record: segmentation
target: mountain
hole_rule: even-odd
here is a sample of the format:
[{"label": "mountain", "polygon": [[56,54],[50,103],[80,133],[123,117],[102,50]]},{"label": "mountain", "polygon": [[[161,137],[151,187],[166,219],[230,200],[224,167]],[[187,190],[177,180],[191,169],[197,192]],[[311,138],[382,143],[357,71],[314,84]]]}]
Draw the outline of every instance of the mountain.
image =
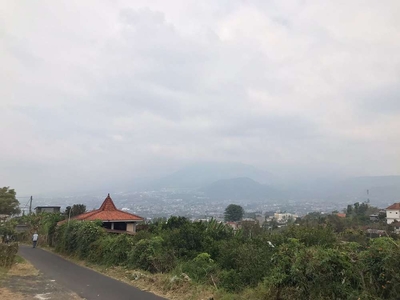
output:
[{"label": "mountain", "polygon": [[246,177],[242,177],[240,178],[236,178],[219,180],[199,189],[203,193],[210,198],[215,200],[219,199],[224,200],[228,199],[235,200],[264,200],[269,198],[274,197],[278,194],[276,190],[268,186],[262,184],[250,178]]},{"label": "mountain", "polygon": [[263,183],[269,182],[273,176],[270,173],[260,170],[253,166],[239,163],[203,163],[199,164],[195,164],[182,169],[172,174],[152,182],[147,186],[154,189],[169,188],[183,188],[196,189],[210,184],[216,181],[226,179],[244,177],[248,177]]},{"label": "mountain", "polygon": [[212,200],[225,200],[229,199],[236,200],[288,199],[299,200],[304,200],[317,199],[323,201],[346,201],[350,203],[369,201],[373,205],[383,207],[391,203],[400,201],[400,176],[367,176],[365,177],[356,177],[339,180],[326,179],[319,179],[306,182],[301,186],[287,186],[283,187],[275,185],[265,185],[247,177],[243,177],[218,180],[199,189],[202,192]]},{"label": "mountain", "polygon": [[338,179],[334,180],[330,179],[324,179],[310,180],[294,186],[286,186],[285,191],[288,197],[295,200],[312,199],[317,199],[329,201],[342,200],[348,201],[349,203],[362,202],[369,200],[374,205],[386,205],[386,204],[400,201],[400,176],[365,176],[361,177],[355,177],[343,179]]},{"label": "mountain", "polygon": [[336,189],[338,192],[340,194],[352,197],[356,197],[360,201],[364,201],[369,198],[372,201],[377,201],[391,203],[395,201],[397,202],[400,201],[400,176],[366,176],[364,177],[356,177],[347,179],[342,181],[336,185]]}]

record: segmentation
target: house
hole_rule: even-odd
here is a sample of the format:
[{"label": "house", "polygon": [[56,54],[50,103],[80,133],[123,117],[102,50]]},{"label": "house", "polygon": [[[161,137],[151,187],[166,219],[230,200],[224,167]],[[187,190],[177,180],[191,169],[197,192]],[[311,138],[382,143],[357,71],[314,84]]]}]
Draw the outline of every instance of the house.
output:
[{"label": "house", "polygon": [[386,214],[387,224],[390,224],[396,221],[400,221],[400,203],[395,203],[390,206],[386,208]]},{"label": "house", "polygon": [[284,224],[291,220],[295,221],[298,217],[298,215],[297,214],[285,213],[275,213],[274,215],[274,219],[279,223]]},{"label": "house", "polygon": [[225,223],[226,225],[230,227],[235,231],[241,228],[240,227],[240,226],[238,222],[229,221]]},{"label": "house", "polygon": [[36,214],[45,213],[60,213],[60,206],[38,206],[36,207],[35,208],[35,212]]},{"label": "house", "polygon": [[[93,221],[98,220],[102,221],[103,226],[108,232],[121,233],[135,234],[137,224],[143,222],[145,218],[126,212],[127,211],[118,210],[115,205],[109,194],[108,195],[100,207],[100,208],[71,218],[71,220],[86,221]],[[60,224],[64,223],[69,221],[65,220],[58,223]]]},{"label": "house", "polygon": [[379,221],[379,215],[377,214],[371,214],[369,217],[370,221],[376,222],[374,221]]}]

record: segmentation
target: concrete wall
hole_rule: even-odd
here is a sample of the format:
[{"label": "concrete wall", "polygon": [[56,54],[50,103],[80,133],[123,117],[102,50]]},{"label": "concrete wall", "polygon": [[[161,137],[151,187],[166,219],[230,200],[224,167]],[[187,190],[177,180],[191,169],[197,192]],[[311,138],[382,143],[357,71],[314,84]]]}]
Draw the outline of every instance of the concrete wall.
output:
[{"label": "concrete wall", "polygon": [[135,234],[136,230],[136,223],[127,223],[127,227],[126,231],[130,232],[134,232]]}]

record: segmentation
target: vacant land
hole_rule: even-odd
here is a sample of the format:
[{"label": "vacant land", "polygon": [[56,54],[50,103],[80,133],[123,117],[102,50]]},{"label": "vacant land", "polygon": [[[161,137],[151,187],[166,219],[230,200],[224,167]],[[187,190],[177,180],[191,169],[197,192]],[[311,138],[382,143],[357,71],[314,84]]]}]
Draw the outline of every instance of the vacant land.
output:
[{"label": "vacant land", "polygon": [[83,299],[71,291],[66,289],[53,280],[47,278],[37,270],[28,262],[21,257],[18,256],[16,262],[9,271],[4,269],[0,270],[0,299],[26,300],[31,299],[48,300],[52,299],[67,300],[76,300]]}]

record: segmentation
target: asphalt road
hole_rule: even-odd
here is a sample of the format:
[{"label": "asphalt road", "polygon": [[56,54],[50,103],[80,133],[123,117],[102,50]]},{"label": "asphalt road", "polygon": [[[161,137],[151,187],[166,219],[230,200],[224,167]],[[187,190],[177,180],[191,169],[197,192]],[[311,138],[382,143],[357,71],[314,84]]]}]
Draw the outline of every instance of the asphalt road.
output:
[{"label": "asphalt road", "polygon": [[34,249],[28,246],[20,245],[19,250],[19,254],[30,262],[40,271],[63,286],[73,291],[83,298],[90,300],[94,299],[99,300],[108,300],[112,299],[121,300],[160,300],[165,299],[150,293],[142,291],[134,287],[91,270],[73,263],[47,251],[37,248]]}]

